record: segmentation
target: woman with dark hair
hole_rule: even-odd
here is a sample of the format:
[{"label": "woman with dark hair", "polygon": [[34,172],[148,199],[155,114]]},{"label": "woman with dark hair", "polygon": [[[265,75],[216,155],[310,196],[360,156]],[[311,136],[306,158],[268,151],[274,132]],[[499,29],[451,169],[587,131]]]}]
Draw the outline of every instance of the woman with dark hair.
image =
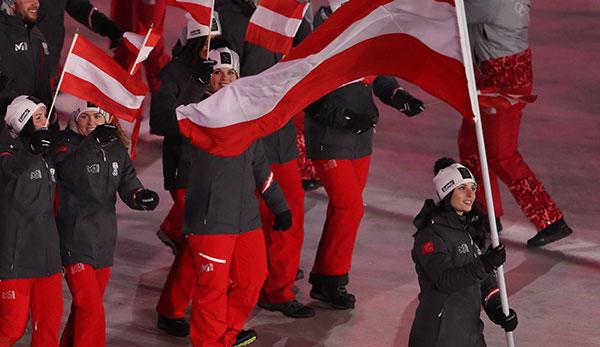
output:
[{"label": "woman with dark hair", "polygon": [[415,263],[420,287],[419,301],[410,335],[409,346],[486,346],[483,334],[483,323],[480,318],[480,313],[482,304],[491,321],[501,326],[507,331],[513,331],[517,325],[517,315],[511,308],[509,316],[505,316],[502,310],[494,270],[505,262],[505,250],[503,244],[496,247],[490,246],[483,255],[481,251],[485,245],[487,217],[474,205],[477,186],[473,175],[467,168],[449,158],[442,158],[435,163],[434,170],[435,176],[433,180],[438,195],[441,200],[437,205],[432,199],[426,200],[419,214],[415,217],[414,224],[417,228],[412,254],[412,258]]}]

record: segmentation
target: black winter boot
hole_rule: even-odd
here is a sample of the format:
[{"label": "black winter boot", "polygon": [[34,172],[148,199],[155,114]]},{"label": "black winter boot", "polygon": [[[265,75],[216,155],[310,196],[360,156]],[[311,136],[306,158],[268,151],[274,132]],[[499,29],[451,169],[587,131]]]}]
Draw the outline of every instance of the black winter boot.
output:
[{"label": "black winter boot", "polygon": [[274,304],[263,303],[259,303],[258,306],[269,311],[278,311],[282,313],[286,316],[293,318],[309,318],[315,316],[315,310],[311,307],[305,305],[301,303],[296,300],[292,300],[287,302]]},{"label": "black winter boot", "polygon": [[167,334],[178,337],[184,337],[189,335],[189,325],[187,321],[183,318],[173,319],[166,317],[159,313],[158,317],[157,326],[160,329],[164,330]]},{"label": "black winter boot", "polygon": [[247,329],[249,330],[242,330],[238,333],[236,337],[236,341],[233,346],[234,347],[240,347],[247,346],[255,342],[257,338],[257,335],[255,331],[251,329]]},{"label": "black winter boot", "polygon": [[535,248],[540,247],[555,241],[559,240],[568,236],[573,232],[568,226],[562,218],[540,231],[533,237],[527,241],[527,248]]},{"label": "black winter boot", "polygon": [[347,291],[345,286],[321,286],[313,285],[313,286],[310,292],[310,297],[314,299],[329,303],[332,307],[338,309],[342,310],[351,309],[355,308],[355,303],[356,301],[355,296]]}]

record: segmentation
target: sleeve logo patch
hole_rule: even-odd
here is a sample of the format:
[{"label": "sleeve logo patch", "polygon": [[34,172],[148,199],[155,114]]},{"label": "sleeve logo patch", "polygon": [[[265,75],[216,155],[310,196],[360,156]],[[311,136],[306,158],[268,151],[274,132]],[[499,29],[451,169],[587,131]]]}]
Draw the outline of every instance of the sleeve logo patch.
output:
[{"label": "sleeve logo patch", "polygon": [[434,252],[435,249],[432,241],[428,241],[428,242],[422,244],[421,246],[421,250],[423,255],[429,254]]}]

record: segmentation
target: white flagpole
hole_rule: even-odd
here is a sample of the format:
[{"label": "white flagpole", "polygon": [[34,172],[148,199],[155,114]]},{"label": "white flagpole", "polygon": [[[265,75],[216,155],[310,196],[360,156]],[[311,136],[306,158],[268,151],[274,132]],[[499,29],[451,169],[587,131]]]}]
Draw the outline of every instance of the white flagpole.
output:
[{"label": "white flagpole", "polygon": [[212,27],[214,12],[214,0],[212,2],[210,19],[209,26],[209,32],[206,40],[207,40],[206,46],[207,45],[206,57],[204,57],[204,59],[208,59],[209,52],[210,50],[210,45],[211,37]]},{"label": "white flagpole", "polygon": [[153,29],[153,22],[150,26],[148,31],[143,41],[137,56],[129,72],[130,77],[132,75],[133,75],[134,70],[136,66],[137,66],[139,62],[138,61],[145,46]]},{"label": "white flagpole", "polygon": [[53,109],[54,108],[57,96],[60,90],[60,86],[61,86],[66,69],[70,60],[71,54],[79,34],[78,33],[78,28],[76,32],[74,35],[72,43],[67,55],[65,63],[62,70],[60,79],[58,84],[52,101],[51,106],[47,114],[48,116],[47,118],[45,127],[47,128]]},{"label": "white flagpole", "polygon": [[[495,247],[499,245],[499,240],[490,183],[488,166],[482,127],[480,111],[477,97],[477,93],[469,40],[467,23],[464,4],[463,0],[455,0],[462,54],[468,85],[469,94],[473,113],[478,147],[486,202],[490,228],[492,245]],[[503,266],[500,266],[497,270],[497,278],[502,308],[505,315],[509,315],[509,308],[508,299],[504,275]],[[506,332],[507,345],[510,347],[515,347],[513,332]]]}]

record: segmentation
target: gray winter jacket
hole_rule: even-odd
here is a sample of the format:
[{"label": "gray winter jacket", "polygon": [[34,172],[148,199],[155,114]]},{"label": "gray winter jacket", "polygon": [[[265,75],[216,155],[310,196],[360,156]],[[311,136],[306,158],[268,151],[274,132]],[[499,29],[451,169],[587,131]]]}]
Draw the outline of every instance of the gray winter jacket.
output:
[{"label": "gray winter jacket", "polygon": [[529,47],[528,40],[529,14],[531,6],[530,0],[466,0],[465,4],[470,40],[475,63],[478,64],[483,61],[516,54],[524,51]]},{"label": "gray winter jacket", "polygon": [[433,200],[427,200],[414,222],[417,229],[412,255],[420,285],[419,302],[410,334],[409,347],[437,347],[446,346],[477,347],[486,345],[483,335],[483,323],[479,317],[484,297],[496,287],[495,278],[486,272],[479,257],[480,251],[473,241],[469,233],[470,223],[452,211],[437,212]]},{"label": "gray winter jacket", "polygon": [[44,37],[37,27],[25,24],[20,17],[6,14],[0,10],[0,131],[4,126],[4,118],[7,107],[14,98],[20,95],[29,95],[37,97],[47,105],[51,102],[49,56],[49,49]]},{"label": "gray winter jacket", "polygon": [[116,201],[116,193],[130,208],[141,210],[134,202],[134,193],[143,187],[137,177],[129,155],[121,143],[117,141],[104,147],[100,146],[92,136],[84,137],[68,130],[65,138],[57,147],[55,151],[58,158],[57,170],[59,182],[59,203],[57,224],[60,235],[62,261],[64,265],[79,263],[85,263],[97,269],[113,265],[113,255],[117,240]]},{"label": "gray winter jacket", "polygon": [[192,167],[186,199],[184,217],[185,221],[183,232],[190,234],[237,234],[247,232],[259,228],[262,224],[259,213],[259,206],[257,194],[260,193],[274,215],[289,209],[280,187],[274,179],[266,159],[262,141],[258,140],[240,155],[233,157],[219,157],[207,153],[189,145],[192,163]]},{"label": "gray winter jacket", "polygon": [[[378,76],[372,85],[366,85],[362,82],[356,82],[337,89],[306,108],[305,127],[305,135],[307,158],[319,160],[340,159],[356,159],[371,155],[374,130],[370,129],[358,135],[344,127],[345,122],[344,118],[346,109],[350,110],[367,117],[377,123],[379,115],[378,110],[373,100],[373,93],[386,104],[391,105],[391,94],[399,86],[395,78],[387,76]],[[330,107],[335,107],[339,112],[331,112]]]},{"label": "gray winter jacket", "polygon": [[59,237],[53,215],[53,204],[56,179],[52,158],[47,159],[40,155],[31,154],[29,147],[29,138],[13,138],[5,128],[0,134],[0,280],[20,278],[30,278],[47,276],[61,272]]}]

